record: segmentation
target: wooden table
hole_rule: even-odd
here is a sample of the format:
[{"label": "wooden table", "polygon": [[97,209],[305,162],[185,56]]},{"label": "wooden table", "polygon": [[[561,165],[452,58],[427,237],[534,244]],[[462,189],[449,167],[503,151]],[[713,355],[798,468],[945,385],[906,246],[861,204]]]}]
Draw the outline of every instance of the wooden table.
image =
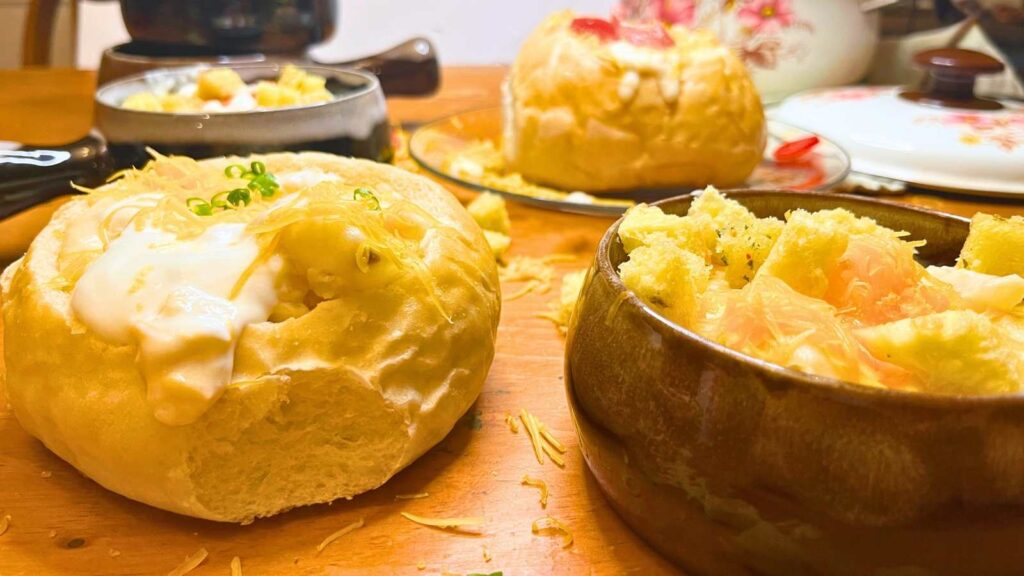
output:
[{"label": "wooden table", "polygon": [[[232,556],[241,557],[245,574],[430,574],[504,571],[505,575],[592,574],[640,574],[647,576],[678,573],[621,523],[609,507],[581,459],[563,397],[563,340],[548,321],[535,317],[557,293],[557,284],[550,293],[529,295],[505,304],[499,331],[497,355],[481,398],[454,431],[437,447],[378,490],[351,501],[300,509],[248,526],[225,525],[172,515],[112,494],[83,477],[23,432],[9,411],[0,402],[0,515],[11,515],[10,529],[0,537],[0,576],[52,574],[165,574],[202,546],[210,556],[194,574],[228,574]],[[90,125],[93,76],[88,72],[58,70],[0,72],[0,139],[54,144],[81,136]],[[609,220],[552,213],[513,204],[513,255],[577,254],[579,261],[562,266],[562,271],[585,266]],[[497,104],[502,67],[446,69],[441,93],[428,100],[394,100],[391,112],[399,121],[418,121],[461,110]],[[532,411],[569,447],[566,469],[537,464],[524,433],[512,434],[503,419],[522,408]],[[53,207],[43,207],[0,224],[0,258],[16,256],[46,220]],[[1005,214],[1024,213],[1024,206],[1005,202],[910,194],[904,200],[969,216],[979,210]],[[414,525],[400,516],[400,510],[427,516],[483,516],[489,519],[480,536],[457,535]],[[531,521],[548,513],[571,527],[576,542],[565,550],[558,539],[532,535]],[[347,535],[318,555],[315,548],[325,536],[361,517],[367,525]],[[524,473],[546,480],[552,492],[547,510],[540,509],[537,490],[519,485]],[[422,500],[395,501],[395,494],[430,493]],[[453,190],[459,197],[469,198],[469,192]]]}]

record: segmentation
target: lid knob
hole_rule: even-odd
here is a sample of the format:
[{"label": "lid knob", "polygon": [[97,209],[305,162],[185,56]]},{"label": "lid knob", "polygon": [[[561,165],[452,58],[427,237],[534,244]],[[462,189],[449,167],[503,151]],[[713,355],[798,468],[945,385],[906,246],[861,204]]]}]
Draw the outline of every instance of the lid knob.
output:
[{"label": "lid knob", "polygon": [[995,110],[1003,107],[999,102],[976,97],[974,93],[975,78],[979,75],[1003,72],[1004,66],[999,60],[980,52],[956,48],[943,48],[924,51],[916,54],[913,59],[915,63],[926,70],[928,74],[925,91],[914,90],[901,92],[900,97],[927,105],[978,110]]}]

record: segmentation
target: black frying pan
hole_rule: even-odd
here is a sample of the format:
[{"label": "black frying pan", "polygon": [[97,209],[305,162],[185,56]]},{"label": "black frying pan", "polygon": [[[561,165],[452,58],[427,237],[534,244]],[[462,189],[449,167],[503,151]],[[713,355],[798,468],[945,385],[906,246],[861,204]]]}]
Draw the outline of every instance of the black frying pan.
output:
[{"label": "black frying pan", "polygon": [[[387,162],[393,154],[385,100],[378,78],[366,72],[314,66],[300,66],[305,70],[327,78],[327,88],[336,96],[331,101],[307,106],[225,113],[171,113],[128,110],[119,106],[126,97],[166,82],[178,82],[196,73],[196,68],[178,68],[152,71],[128,77],[103,86],[95,93],[96,127],[89,136],[64,146],[0,151],[0,220],[57,196],[73,193],[69,183],[95,187],[119,169],[142,166],[148,159],[147,146],[164,154],[185,155],[198,158],[271,152],[314,150]],[[276,79],[280,68],[278,64],[232,66],[247,83],[262,79]]]}]

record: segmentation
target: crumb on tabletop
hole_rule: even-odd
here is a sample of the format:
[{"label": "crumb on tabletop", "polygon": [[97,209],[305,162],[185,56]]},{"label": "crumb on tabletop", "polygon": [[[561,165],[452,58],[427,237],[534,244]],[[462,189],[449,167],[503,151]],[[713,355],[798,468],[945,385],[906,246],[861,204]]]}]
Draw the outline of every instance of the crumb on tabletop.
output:
[{"label": "crumb on tabletop", "polygon": [[483,192],[467,205],[467,210],[474,219],[483,229],[508,235],[511,230],[511,223],[505,199],[500,195],[488,192]]}]

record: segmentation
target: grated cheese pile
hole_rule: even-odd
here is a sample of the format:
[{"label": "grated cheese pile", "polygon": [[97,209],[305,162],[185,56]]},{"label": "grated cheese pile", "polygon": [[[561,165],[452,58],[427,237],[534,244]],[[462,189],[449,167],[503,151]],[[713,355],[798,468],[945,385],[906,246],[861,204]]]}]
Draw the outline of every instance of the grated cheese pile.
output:
[{"label": "grated cheese pile", "polygon": [[507,301],[515,300],[533,292],[546,293],[551,289],[554,271],[551,264],[559,262],[571,262],[576,260],[575,256],[564,254],[553,254],[540,258],[525,256],[515,257],[509,260],[505,266],[499,268],[499,279],[506,283],[525,283],[520,289],[503,299]]},{"label": "grated cheese pile", "polygon": [[567,331],[571,316],[583,287],[588,270],[584,269],[563,275],[559,297],[550,303],[548,312],[537,313],[537,317],[550,320],[555,324],[560,333],[564,335]]}]

